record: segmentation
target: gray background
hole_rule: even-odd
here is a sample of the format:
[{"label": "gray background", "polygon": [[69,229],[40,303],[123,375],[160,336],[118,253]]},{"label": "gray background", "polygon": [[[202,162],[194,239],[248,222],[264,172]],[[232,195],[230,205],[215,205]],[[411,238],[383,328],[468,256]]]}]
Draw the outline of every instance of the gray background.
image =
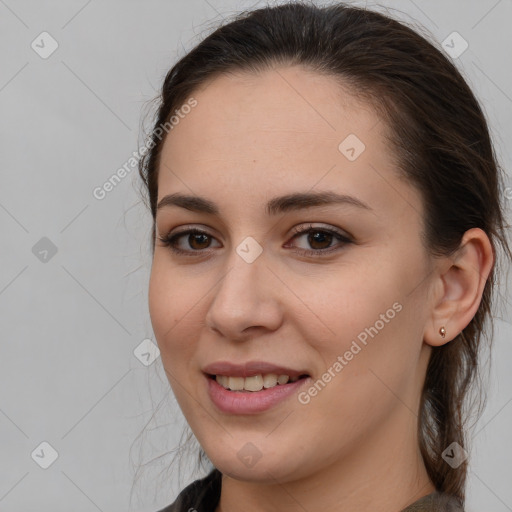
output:
[{"label": "gray background", "polygon": [[[142,144],[141,119],[170,65],[223,18],[234,11],[255,5],[254,1],[187,0],[111,1],[48,1],[0,0],[0,143],[1,165],[0,206],[0,323],[0,508],[1,512],[53,511],[154,511],[172,501],[181,487],[196,477],[186,467],[179,473],[161,473],[171,463],[169,454],[140,468],[135,482],[135,469],[174,448],[185,424],[170,390],[159,358],[147,366],[149,356],[135,357],[141,341],[153,338],[147,305],[147,286],[150,267],[149,237],[150,217],[139,199],[136,167],[100,201],[92,193],[119,169]],[[470,46],[456,61],[484,106],[494,134],[497,152],[506,170],[511,169],[512,111],[511,34],[512,0],[472,1],[396,1],[380,3],[403,12],[394,14],[407,21],[422,23],[440,44],[453,31],[459,32]],[[511,317],[508,305],[497,316],[489,401],[483,417],[475,429],[468,490],[468,511],[512,511],[512,442]],[[40,33],[46,31],[59,43],[56,52],[44,59],[30,46],[34,40],[44,52],[51,48],[49,38],[41,42]],[[51,449],[42,443],[49,443],[59,456],[46,470],[40,464],[51,461]]]}]

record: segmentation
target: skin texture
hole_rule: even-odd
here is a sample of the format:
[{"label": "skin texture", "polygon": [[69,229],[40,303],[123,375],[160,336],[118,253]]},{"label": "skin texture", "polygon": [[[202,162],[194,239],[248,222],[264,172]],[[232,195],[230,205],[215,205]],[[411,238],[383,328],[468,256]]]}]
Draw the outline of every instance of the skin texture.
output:
[{"label": "skin texture", "polygon": [[[425,470],[418,447],[417,413],[431,346],[450,342],[469,322],[477,310],[493,258],[490,242],[484,232],[476,228],[466,232],[458,258],[431,258],[420,241],[424,212],[420,192],[399,178],[385,131],[387,127],[369,107],[354,97],[331,77],[320,76],[300,67],[286,66],[256,74],[242,73],[217,77],[193,94],[199,104],[166,136],[159,169],[158,199],[175,192],[203,196],[218,204],[220,215],[193,212],[176,206],[162,208],[157,215],[157,236],[163,236],[191,226],[208,232],[210,239],[181,237],[177,246],[194,255],[175,255],[157,239],[149,285],[149,306],[152,324],[167,377],[188,423],[214,465],[224,474],[218,511],[234,512],[242,502],[245,511],[324,511],[399,510],[434,490]],[[361,332],[373,325],[397,302],[401,308],[308,404],[301,404],[295,395],[268,411],[255,415],[230,415],[220,412],[209,399],[202,367],[219,359],[237,362],[262,360],[306,370],[316,382],[348,349]],[[262,206],[270,199],[287,193],[329,191],[354,196],[371,207],[371,211],[348,205],[317,206],[269,216]],[[293,238],[292,228],[308,229],[311,222],[315,228],[336,229],[349,236],[353,243],[342,243],[335,237],[308,242],[308,233]],[[262,254],[250,265],[236,253],[236,247],[250,235],[264,248]],[[349,161],[337,146],[350,134],[354,134],[367,146],[355,161]],[[262,455],[255,465],[247,467],[236,455],[250,441]],[[320,256],[300,255],[300,249],[317,250]],[[448,332],[444,340],[438,333],[443,324]]]}]

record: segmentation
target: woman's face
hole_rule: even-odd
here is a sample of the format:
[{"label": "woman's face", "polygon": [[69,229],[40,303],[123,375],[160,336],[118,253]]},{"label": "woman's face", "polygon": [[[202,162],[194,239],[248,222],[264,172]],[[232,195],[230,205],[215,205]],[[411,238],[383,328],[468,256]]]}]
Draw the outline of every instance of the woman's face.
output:
[{"label": "woman's face", "polygon": [[[198,104],[170,131],[163,148],[159,170],[158,201],[171,194],[202,197],[214,208],[195,202],[162,205],[156,216],[157,238],[197,229],[206,234],[185,234],[174,240],[173,246],[185,252],[177,254],[157,239],[149,287],[149,306],[153,328],[170,384],[189,425],[216,468],[235,477],[260,481],[290,481],[348,461],[365,464],[363,453],[377,454],[415,437],[416,413],[429,352],[422,339],[428,320],[428,291],[430,262],[420,240],[423,210],[419,193],[398,177],[391,146],[384,137],[385,127],[368,105],[360,103],[329,77],[318,76],[299,67],[284,67],[262,73],[219,77],[193,95]],[[228,391],[207,376],[207,372],[225,375],[225,384],[261,387],[260,373],[270,387],[273,372],[309,375],[295,383],[257,391]],[[247,369],[252,379],[226,379],[240,371],[226,367],[210,372],[209,364],[229,362]],[[295,194],[348,196],[339,202],[333,200],[279,200]],[[247,365],[256,361],[283,368],[279,369]]]}]

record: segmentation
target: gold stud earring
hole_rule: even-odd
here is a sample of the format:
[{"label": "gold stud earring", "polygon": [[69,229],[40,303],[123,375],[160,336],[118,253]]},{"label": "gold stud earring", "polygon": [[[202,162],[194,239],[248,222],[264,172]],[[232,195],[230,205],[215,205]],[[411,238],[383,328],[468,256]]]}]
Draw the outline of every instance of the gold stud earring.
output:
[{"label": "gold stud earring", "polygon": [[439,332],[442,338],[445,338],[446,332],[446,330],[444,326],[442,326],[439,330]]}]

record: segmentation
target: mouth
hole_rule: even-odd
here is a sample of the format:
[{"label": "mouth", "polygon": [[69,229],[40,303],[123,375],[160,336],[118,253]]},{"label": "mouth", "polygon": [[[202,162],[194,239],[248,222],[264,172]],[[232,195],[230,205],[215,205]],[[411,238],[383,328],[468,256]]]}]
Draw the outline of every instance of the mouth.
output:
[{"label": "mouth", "polygon": [[221,413],[232,415],[250,415],[264,413],[286,402],[290,403],[289,400],[312,381],[309,374],[296,372],[291,376],[284,374],[268,374],[270,373],[248,375],[244,377],[205,373],[206,390],[211,401]]},{"label": "mouth", "polygon": [[303,374],[291,376],[285,374],[267,373],[263,374],[261,373],[245,377],[224,375],[206,374],[208,378],[215,381],[226,390],[244,393],[250,393],[259,392],[263,390],[279,387],[283,387],[301,380],[309,378],[309,374]]},{"label": "mouth", "polygon": [[302,389],[313,381],[305,365],[300,367],[298,362],[294,367],[273,362],[258,360],[251,360],[243,362],[237,362],[227,359],[209,363],[202,370],[205,380],[207,393],[211,401],[220,412],[232,415],[257,414],[265,412],[287,402]]}]

